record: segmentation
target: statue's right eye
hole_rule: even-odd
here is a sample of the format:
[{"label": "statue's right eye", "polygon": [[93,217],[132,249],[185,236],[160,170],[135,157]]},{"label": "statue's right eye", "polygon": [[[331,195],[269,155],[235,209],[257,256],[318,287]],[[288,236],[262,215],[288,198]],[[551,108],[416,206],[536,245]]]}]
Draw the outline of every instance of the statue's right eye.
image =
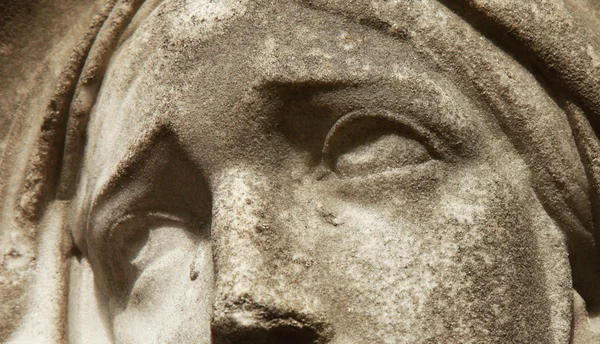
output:
[{"label": "statue's right eye", "polygon": [[402,118],[386,111],[362,111],[344,116],[333,126],[326,138],[322,154],[324,163],[333,171],[343,177],[353,177],[373,174],[424,163],[434,159],[437,155],[430,134],[412,124],[407,124]]},{"label": "statue's right eye", "polygon": [[209,236],[201,224],[194,224],[187,220],[178,218],[167,214],[157,213],[142,213],[125,216],[112,227],[108,239],[108,246],[110,251],[110,273],[114,292],[127,295],[136,288],[136,281],[145,274],[151,274],[161,270],[162,262],[170,256],[177,255],[181,261],[191,260],[195,252],[192,248],[196,247],[203,236]]}]

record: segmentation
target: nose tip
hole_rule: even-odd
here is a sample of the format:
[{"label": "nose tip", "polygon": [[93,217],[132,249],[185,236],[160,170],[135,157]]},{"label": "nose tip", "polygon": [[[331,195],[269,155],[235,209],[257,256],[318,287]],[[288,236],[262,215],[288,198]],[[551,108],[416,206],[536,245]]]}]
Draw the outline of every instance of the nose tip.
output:
[{"label": "nose tip", "polygon": [[258,304],[246,298],[240,298],[232,302],[228,302],[215,311],[212,323],[212,342],[216,344],[302,344],[323,344],[329,342],[333,333],[331,327],[326,323],[302,313],[274,308]]}]

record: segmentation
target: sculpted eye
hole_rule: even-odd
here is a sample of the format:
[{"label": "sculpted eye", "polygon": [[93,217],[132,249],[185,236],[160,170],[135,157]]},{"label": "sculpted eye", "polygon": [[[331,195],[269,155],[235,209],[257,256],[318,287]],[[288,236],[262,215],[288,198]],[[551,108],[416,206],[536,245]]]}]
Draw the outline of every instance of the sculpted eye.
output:
[{"label": "sculpted eye", "polygon": [[163,261],[177,256],[182,261],[192,256],[194,252],[190,249],[195,247],[199,239],[199,234],[191,231],[189,222],[166,214],[154,213],[128,215],[120,220],[111,229],[108,246],[110,251],[111,279],[117,292],[128,293],[134,286],[136,281],[146,270],[150,271],[161,265]]},{"label": "sculpted eye", "polygon": [[346,115],[336,122],[327,135],[323,150],[323,161],[331,170],[342,176],[349,177],[372,174],[423,163],[432,160],[435,154],[427,136],[417,125],[409,124],[399,116],[388,112],[366,112],[362,111]]}]

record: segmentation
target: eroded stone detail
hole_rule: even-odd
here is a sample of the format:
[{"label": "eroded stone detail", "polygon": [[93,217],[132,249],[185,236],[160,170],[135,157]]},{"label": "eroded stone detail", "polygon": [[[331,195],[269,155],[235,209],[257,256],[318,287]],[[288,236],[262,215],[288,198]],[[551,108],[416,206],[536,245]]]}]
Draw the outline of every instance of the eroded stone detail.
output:
[{"label": "eroded stone detail", "polygon": [[[72,20],[72,32],[53,31],[60,47],[48,53],[48,77],[42,82],[9,80],[13,86],[31,90],[15,114],[0,163],[1,232],[0,281],[0,341],[11,343],[48,342],[99,343],[599,343],[600,280],[597,241],[600,237],[600,96],[598,5],[586,0],[526,1],[372,1],[90,0],[93,11]],[[2,107],[18,108],[8,100],[2,98]]]}]

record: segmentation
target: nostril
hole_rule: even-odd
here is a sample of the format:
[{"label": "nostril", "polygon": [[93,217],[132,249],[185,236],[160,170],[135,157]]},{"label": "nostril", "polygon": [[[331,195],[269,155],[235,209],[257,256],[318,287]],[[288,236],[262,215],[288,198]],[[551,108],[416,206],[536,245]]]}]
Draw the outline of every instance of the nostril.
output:
[{"label": "nostril", "polygon": [[333,332],[328,324],[305,315],[294,312],[284,312],[263,307],[246,302],[242,305],[231,305],[218,314],[213,318],[212,331],[212,342],[216,344],[298,344],[325,344],[331,340]]},{"label": "nostril", "polygon": [[212,338],[214,344],[284,344],[317,344],[326,343],[316,331],[309,327],[298,327],[294,325],[284,324],[278,324],[274,326],[256,326],[252,327],[222,326],[217,329],[213,329]]},{"label": "nostril", "polygon": [[319,343],[319,335],[314,329],[307,327],[298,327],[287,325],[282,325],[275,328],[271,330],[266,339],[266,343],[285,343],[296,344],[315,343]]}]

